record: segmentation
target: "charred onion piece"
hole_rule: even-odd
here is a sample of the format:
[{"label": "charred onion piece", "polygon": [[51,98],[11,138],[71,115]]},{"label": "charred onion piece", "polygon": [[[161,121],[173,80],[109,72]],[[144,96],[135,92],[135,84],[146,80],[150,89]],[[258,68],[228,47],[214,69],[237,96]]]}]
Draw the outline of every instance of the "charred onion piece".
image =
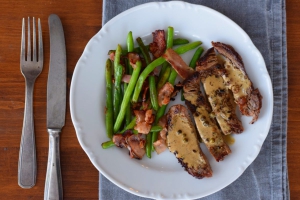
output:
[{"label": "charred onion piece", "polygon": [[243,127],[241,122],[236,115],[235,111],[236,105],[234,102],[233,96],[231,92],[226,86],[222,77],[221,76],[224,72],[224,67],[219,65],[217,57],[215,53],[214,48],[210,48],[204,55],[197,63],[196,69],[199,73],[209,102],[212,108],[221,129],[224,134],[226,135],[234,133],[239,133],[243,132]]},{"label": "charred onion piece", "polygon": [[170,108],[167,114],[168,127],[167,142],[168,147],[170,152],[174,153],[179,162],[184,167],[187,172],[196,178],[200,179],[206,177],[212,177],[212,170],[208,161],[206,157],[203,153],[200,147],[197,139],[196,130],[186,107],[182,105],[175,105]]},{"label": "charred onion piece", "polygon": [[197,128],[202,139],[204,143],[214,157],[216,161],[223,160],[225,156],[232,152],[229,147],[225,142],[223,138],[222,134],[216,123],[215,119],[210,117],[211,109],[203,94],[201,93],[200,86],[200,77],[201,79],[200,73],[196,71],[195,73],[183,82],[184,86],[183,88],[184,92],[185,102],[194,117]]},{"label": "charred onion piece", "polygon": [[233,92],[234,98],[239,107],[242,114],[248,116],[252,116],[253,118],[251,122],[249,122],[253,124],[258,118],[262,104],[262,97],[258,89],[254,89],[253,85],[246,72],[244,66],[241,56],[236,52],[232,46],[218,42],[212,42],[214,49],[219,53],[225,57],[225,64],[224,64],[226,71],[222,76],[228,88]]}]

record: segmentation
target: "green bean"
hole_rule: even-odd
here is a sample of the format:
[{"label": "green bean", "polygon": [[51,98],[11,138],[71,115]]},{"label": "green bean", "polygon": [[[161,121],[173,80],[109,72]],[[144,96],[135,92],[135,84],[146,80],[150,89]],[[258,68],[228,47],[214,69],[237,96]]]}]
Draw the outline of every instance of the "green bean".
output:
[{"label": "green bean", "polygon": [[195,52],[189,64],[190,67],[194,69],[195,69],[197,60],[199,59],[204,50],[202,47],[199,47]]},{"label": "green bean", "polygon": [[114,143],[113,141],[108,141],[101,144],[101,145],[103,149],[106,149],[116,145]]},{"label": "green bean", "polygon": [[173,42],[174,28],[170,26],[168,27],[167,38],[167,48],[172,48],[173,46]]},{"label": "green bean", "polygon": [[137,41],[143,55],[147,65],[149,65],[151,61],[150,55],[148,50],[145,46],[141,38],[139,37],[135,40]]},{"label": "green bean", "polygon": [[175,84],[175,81],[177,77],[177,72],[172,68],[168,81],[169,82],[173,85]]},{"label": "green bean", "polygon": [[150,99],[152,104],[152,108],[153,107],[155,111],[157,111],[159,107],[158,102],[157,92],[156,88],[155,77],[153,76],[149,76],[149,85],[150,95]]},{"label": "green bean", "polygon": [[151,158],[152,144],[152,134],[153,133],[149,132],[146,137],[146,156],[149,158]]},{"label": "green bean", "polygon": [[186,52],[191,50],[197,47],[203,43],[200,41],[194,41],[196,42],[192,42],[185,45],[183,45],[175,49],[174,51],[179,54],[183,54],[186,53]]},{"label": "green bean", "polygon": [[151,127],[150,132],[154,132],[161,131],[163,128],[162,127],[158,125],[155,125]]},{"label": "green bean", "polygon": [[168,66],[165,71],[162,75],[162,76],[159,80],[158,84],[157,85],[157,91],[159,91],[167,81],[171,72],[171,68],[172,67]]},{"label": "green bean", "polygon": [[112,67],[110,59],[107,59],[106,64],[106,69],[105,73],[106,79],[106,122],[106,128],[107,136],[110,138],[112,138],[113,132],[113,125],[114,119],[113,114],[114,116],[113,106],[112,85]]},{"label": "green bean", "polygon": [[120,64],[120,60],[122,52],[122,47],[118,44],[117,48],[115,52],[114,61],[114,73],[116,73],[116,70],[119,64]]},{"label": "green bean", "polygon": [[113,102],[114,114],[114,118],[115,120],[119,112],[122,99],[122,92],[121,83],[123,67],[122,65],[118,64],[118,65],[115,70],[116,70],[114,75],[115,79],[114,86],[114,97]]},{"label": "green bean", "polygon": [[179,45],[188,44],[189,42],[189,40],[180,38],[176,38],[178,39],[174,39],[173,42],[174,47],[175,45]]},{"label": "green bean", "polygon": [[[134,43],[133,39],[132,32],[130,31],[127,36],[127,48],[128,52],[133,52],[134,50]],[[131,65],[130,64],[129,58],[127,61],[128,65],[128,74],[129,74],[131,75],[133,71],[133,69]]]},{"label": "green bean", "polygon": [[141,61],[137,61],[136,63],[136,67],[134,70],[132,75],[127,89],[124,95],[123,102],[122,100],[120,111],[117,115],[117,117],[116,121],[114,125],[114,132],[117,132],[120,128],[125,115],[126,108],[128,105],[130,101],[130,98],[134,89],[136,83],[141,69]]},{"label": "green bean", "polygon": [[136,124],[136,117],[134,117],[128,125],[121,131],[119,132],[122,133],[123,133],[127,130],[133,129]]},{"label": "green bean", "polygon": [[[131,121],[131,113],[130,102],[126,108],[125,115],[125,126],[127,126]],[[124,83],[124,93],[125,93],[128,87],[128,83]]]},{"label": "green bean", "polygon": [[162,64],[165,60],[164,58],[160,57],[153,61],[144,69],[139,78],[136,85],[132,99],[133,102],[137,102],[139,97],[140,92],[142,88],[144,82],[149,74],[158,66]]}]

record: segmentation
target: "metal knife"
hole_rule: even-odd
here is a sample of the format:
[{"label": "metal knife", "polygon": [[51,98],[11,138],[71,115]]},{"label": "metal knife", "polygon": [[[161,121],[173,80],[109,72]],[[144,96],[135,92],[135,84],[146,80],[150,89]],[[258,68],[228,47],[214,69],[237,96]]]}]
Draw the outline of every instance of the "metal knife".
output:
[{"label": "metal knife", "polygon": [[63,27],[60,19],[56,14],[51,14],[48,19],[49,28],[50,36],[50,62],[48,78],[47,89],[47,127],[49,135],[49,146],[48,161],[46,178],[44,194],[44,200],[54,200],[63,199],[62,177],[61,173],[60,162],[60,153],[59,149],[60,141],[60,133],[62,128],[65,124],[66,104],[66,57],[65,40],[64,36]]}]

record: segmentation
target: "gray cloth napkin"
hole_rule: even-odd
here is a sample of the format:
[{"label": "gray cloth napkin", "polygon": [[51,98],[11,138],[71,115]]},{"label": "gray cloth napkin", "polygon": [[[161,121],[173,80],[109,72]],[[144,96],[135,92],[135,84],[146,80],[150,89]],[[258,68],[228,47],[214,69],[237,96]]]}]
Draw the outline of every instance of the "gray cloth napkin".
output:
[{"label": "gray cloth napkin", "polygon": [[[274,100],[274,104],[273,117],[270,131],[258,156],[255,160],[237,180],[219,192],[203,198],[208,200],[229,199],[256,199],[254,200],[263,199],[289,199],[289,186],[287,172],[286,150],[287,128],[287,62],[286,39],[286,13],[284,0],[246,0],[242,1],[234,0],[220,0],[216,1],[208,0],[187,0],[186,2],[207,6],[220,12],[230,18],[246,31],[262,54],[266,63],[267,68],[273,84]],[[100,181],[99,196],[101,200],[120,200],[131,199],[135,200],[144,198],[136,196],[125,191],[116,186],[103,176],[101,174]],[[144,3],[151,2],[150,0],[130,0],[126,1],[118,0],[103,0],[103,24],[120,13],[130,8]]]}]

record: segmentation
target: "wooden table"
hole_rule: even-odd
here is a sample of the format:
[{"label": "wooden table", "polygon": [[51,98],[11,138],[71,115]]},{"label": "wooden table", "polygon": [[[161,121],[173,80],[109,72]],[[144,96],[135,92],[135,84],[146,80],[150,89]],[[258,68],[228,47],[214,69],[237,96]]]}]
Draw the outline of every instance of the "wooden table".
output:
[{"label": "wooden table", "polygon": [[[56,1],[52,0],[12,1],[1,1],[0,13],[0,160],[0,199],[42,199],[43,197],[48,151],[48,134],[46,128],[46,91],[49,61],[49,41],[48,16],[52,13],[59,14],[63,23],[66,37],[67,57],[67,67],[68,89],[70,88],[70,83],[75,65],[89,39],[101,29],[102,11],[102,0],[68,0]],[[21,19],[28,16],[34,16],[41,19],[44,43],[44,67],[43,71],[36,81],[34,93],[34,111],[37,153],[37,179],[36,186],[31,189],[21,189],[17,183],[18,157],[23,118],[25,85],[23,77],[20,72],[19,62],[21,31]],[[300,133],[300,109],[299,105],[300,95],[300,58],[299,54],[300,40],[300,0],[287,0],[287,26],[289,77],[289,104],[288,137],[288,166],[290,183],[291,199],[298,199],[300,195],[300,150],[299,145]],[[71,121],[68,103],[67,108],[66,123],[61,136],[61,163],[63,179],[64,199],[98,199],[98,172],[93,166],[79,144]]]}]

